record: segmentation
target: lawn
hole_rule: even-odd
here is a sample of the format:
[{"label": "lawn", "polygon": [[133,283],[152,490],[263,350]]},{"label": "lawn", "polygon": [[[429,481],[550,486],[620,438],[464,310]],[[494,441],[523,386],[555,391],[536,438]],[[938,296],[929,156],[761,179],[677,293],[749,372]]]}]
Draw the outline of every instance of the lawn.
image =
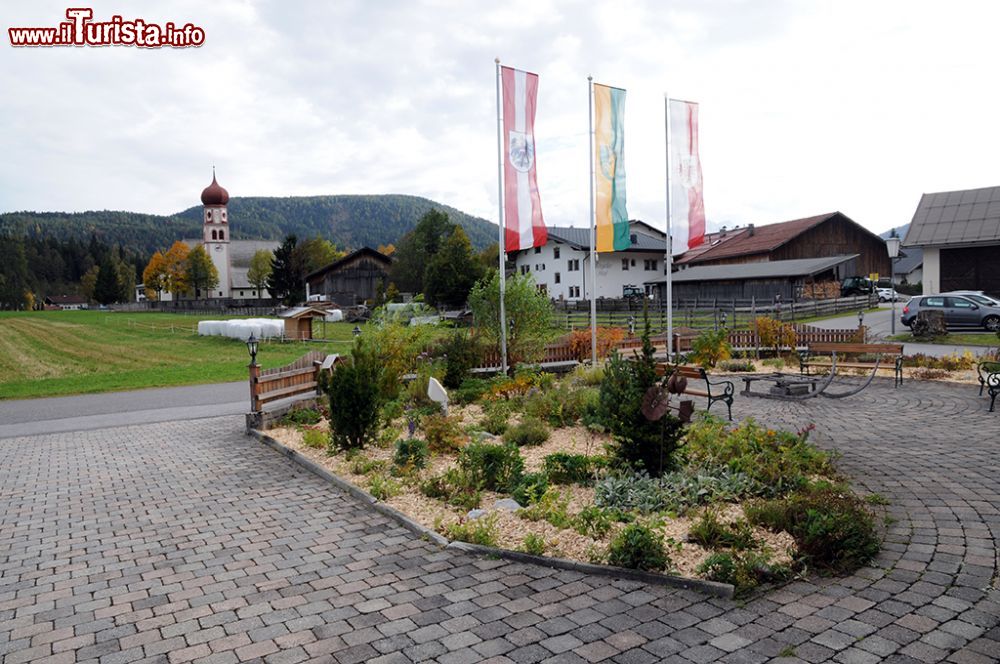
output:
[{"label": "lawn", "polygon": [[976,346],[995,347],[1000,346],[1000,339],[995,333],[981,332],[977,333],[973,332],[966,332],[964,333],[950,333],[944,336],[931,339],[917,339],[911,333],[901,334],[891,337],[892,340],[908,343],[926,343],[965,346]]},{"label": "lawn", "polygon": [[[196,336],[198,320],[224,318],[217,315],[189,315],[154,313],[119,313],[92,311],[56,311],[52,312],[0,312],[0,399],[52,396],[243,380],[247,375],[248,354],[244,344],[234,339]],[[346,351],[351,343],[353,323],[327,323],[326,334],[333,342],[261,342],[257,360],[265,369],[286,364],[310,350]]]}]

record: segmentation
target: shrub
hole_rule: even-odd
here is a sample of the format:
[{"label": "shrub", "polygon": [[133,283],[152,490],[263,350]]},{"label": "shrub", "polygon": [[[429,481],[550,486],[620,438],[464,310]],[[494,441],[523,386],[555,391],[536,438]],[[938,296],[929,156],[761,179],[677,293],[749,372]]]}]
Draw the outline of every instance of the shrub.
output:
[{"label": "shrub", "polygon": [[523,472],[524,462],[517,447],[509,444],[492,444],[480,442],[473,442],[460,451],[458,458],[459,467],[468,479],[470,485],[477,488],[495,491],[510,492],[520,480]]},{"label": "shrub", "polygon": [[496,530],[496,520],[494,515],[487,515],[476,519],[460,520],[445,527],[443,534],[451,540],[467,542],[484,546],[495,547],[497,543]]},{"label": "shrub", "polygon": [[715,510],[709,509],[691,527],[689,531],[689,539],[708,548],[716,549],[727,548],[744,550],[757,548],[760,543],[754,536],[750,524],[745,520],[740,520],[727,524],[720,521]]},{"label": "shrub", "polygon": [[579,534],[597,539],[601,539],[611,531],[616,515],[595,505],[589,505],[579,512],[574,518],[573,523],[573,527]]},{"label": "shrub", "polygon": [[586,455],[557,452],[544,457],[543,469],[553,483],[558,484],[586,484],[593,480],[593,473],[597,462],[595,458]]},{"label": "shrub", "polygon": [[398,482],[383,474],[375,474],[369,480],[369,491],[373,497],[379,500],[386,500],[398,494],[401,488]]},{"label": "shrub", "polygon": [[874,518],[861,499],[841,487],[823,485],[805,488],[785,498],[758,502],[750,505],[745,509],[750,522],[778,531],[785,530],[795,539],[798,550],[812,565],[836,573],[848,573],[866,564],[878,553],[879,543],[874,524]]},{"label": "shrub", "polygon": [[427,441],[413,438],[404,438],[396,441],[393,460],[396,466],[423,469],[426,465],[429,454],[429,446]]},{"label": "shrub", "polygon": [[297,407],[292,409],[281,418],[280,423],[285,426],[292,426],[315,425],[321,420],[322,415],[318,410],[311,408]]},{"label": "shrub", "polygon": [[485,379],[473,378],[468,378],[462,382],[458,388],[450,391],[449,395],[452,402],[460,405],[473,403],[477,401],[490,390],[491,381]]},{"label": "shrub", "polygon": [[460,449],[465,443],[467,437],[462,428],[460,416],[454,415],[446,416],[441,413],[425,416],[421,422],[420,426],[423,431],[430,450],[436,452],[447,452]]},{"label": "shrub", "polygon": [[599,391],[592,388],[585,388],[573,387],[566,383],[562,383],[549,390],[536,392],[527,397],[524,404],[524,410],[526,414],[544,420],[554,427],[570,426],[586,416],[596,414],[599,409],[600,400]]},{"label": "shrub", "polygon": [[712,553],[696,570],[709,580],[734,585],[738,596],[742,596],[764,582],[786,578],[791,571],[786,567],[771,565],[767,553],[746,550],[742,551]]},{"label": "shrub", "polygon": [[[568,338],[568,342],[572,354],[582,363],[592,358],[592,336],[590,328],[572,330]],[[605,358],[625,338],[625,332],[621,328],[597,326],[597,358]]]},{"label": "shrub", "polygon": [[595,487],[595,504],[601,507],[623,511],[637,511],[643,513],[666,511],[681,513],[692,507],[718,501],[732,501],[743,497],[759,495],[763,492],[762,487],[745,473],[735,472],[724,466],[710,467],[690,467],[666,474],[657,479],[644,474],[610,475],[598,481]]},{"label": "shrub", "polygon": [[440,345],[438,350],[445,355],[445,370],[442,382],[445,387],[451,389],[459,388],[466,379],[471,369],[476,366],[479,361],[481,353],[478,341],[474,336],[466,332],[459,330],[454,332],[447,338],[446,342]]},{"label": "shrub", "polygon": [[768,495],[781,495],[804,484],[812,475],[833,475],[832,456],[808,443],[808,435],[814,427],[808,426],[798,433],[765,429],[750,419],[733,428],[721,420],[706,415],[688,429],[685,450],[690,463],[706,466],[724,466],[735,472],[745,474],[760,484]]},{"label": "shrub", "polygon": [[303,431],[303,444],[307,447],[314,449],[322,449],[328,446],[330,442],[330,437],[329,433],[320,430],[312,429],[307,429]]},{"label": "shrub", "polygon": [[920,353],[910,356],[905,357],[903,361],[905,366],[914,367],[919,367],[949,371],[961,371],[974,369],[979,359],[970,351],[966,350],[963,354],[959,355],[956,353],[938,357],[929,356]]},{"label": "shrub", "polygon": [[360,341],[354,346],[351,359],[336,365],[327,385],[330,407],[331,445],[344,449],[360,449],[377,437],[380,421],[380,409],[384,402],[380,394],[379,385],[385,373],[377,357]]},{"label": "shrub", "polygon": [[557,488],[551,487],[532,505],[518,511],[519,516],[532,521],[544,520],[560,529],[569,528],[572,524],[572,519],[568,514],[569,497],[564,496]]},{"label": "shrub", "polygon": [[433,326],[405,326],[396,322],[388,322],[383,325],[366,325],[361,340],[370,350],[382,372],[375,382],[382,401],[391,401],[398,397],[403,384],[402,376],[418,369],[418,358],[427,357],[422,354],[431,346],[435,333]]},{"label": "shrub", "polygon": [[480,424],[484,430],[494,435],[502,435],[507,429],[509,420],[513,413],[513,409],[509,402],[502,400],[488,401],[483,407],[485,416]]},{"label": "shrub", "polygon": [[723,361],[718,364],[718,369],[723,372],[756,372],[756,366],[752,360],[746,359],[732,359]]},{"label": "shrub", "polygon": [[796,333],[793,325],[773,318],[761,316],[756,318],[755,325],[761,346],[772,349],[777,357],[783,348],[788,347],[794,349],[796,344]]},{"label": "shrub", "polygon": [[551,336],[552,302],[548,295],[539,291],[531,275],[517,275],[507,280],[504,295],[507,319],[507,330],[501,330],[499,313],[500,291],[498,270],[492,272],[475,285],[468,295],[469,304],[487,342],[499,350],[500,334],[506,334],[508,339],[508,358],[511,366],[540,357],[544,351],[545,344]]},{"label": "shrub", "polygon": [[353,475],[367,475],[373,472],[379,472],[385,469],[386,463],[380,460],[372,459],[360,455],[356,455],[351,461],[351,465],[350,469]]},{"label": "shrub", "polygon": [[530,533],[525,536],[520,550],[528,554],[540,556],[544,554],[546,548],[546,544],[543,538],[533,533]]},{"label": "shrub", "polygon": [[729,333],[727,329],[715,330],[716,331],[706,330],[699,334],[692,342],[692,350],[689,359],[693,362],[707,369],[715,367],[720,362],[731,358],[732,348],[728,341]]},{"label": "shrub", "polygon": [[592,387],[596,387],[600,385],[604,376],[604,370],[603,366],[598,366],[580,365],[574,371],[572,375],[573,382],[583,386]]},{"label": "shrub", "polygon": [[549,487],[549,479],[545,473],[529,473],[522,477],[512,492],[512,496],[517,502],[523,506],[527,506],[537,502],[546,492]]},{"label": "shrub", "polygon": [[919,380],[938,380],[948,377],[949,372],[943,369],[939,369],[926,367],[917,367],[911,374],[912,378]]},{"label": "shrub", "polygon": [[468,510],[478,508],[481,501],[481,493],[459,469],[451,468],[441,475],[429,478],[420,485],[421,493],[430,498],[443,500],[449,504]]},{"label": "shrub", "polygon": [[625,568],[652,571],[660,571],[671,565],[671,561],[664,545],[663,536],[645,524],[631,523],[624,528],[612,540],[608,549],[608,561],[610,565]]},{"label": "shrub", "polygon": [[507,428],[504,437],[505,442],[519,447],[524,446],[535,446],[540,445],[547,441],[550,435],[548,427],[540,420],[536,418],[525,418],[518,424]]}]

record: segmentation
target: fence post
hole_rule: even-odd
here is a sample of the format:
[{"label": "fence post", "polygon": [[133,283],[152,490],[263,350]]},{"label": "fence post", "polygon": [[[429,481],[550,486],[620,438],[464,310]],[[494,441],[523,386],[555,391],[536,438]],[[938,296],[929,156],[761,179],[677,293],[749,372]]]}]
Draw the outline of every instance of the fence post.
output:
[{"label": "fence post", "polygon": [[260,366],[253,360],[249,366],[250,398],[251,396],[251,412],[256,413],[260,412],[259,395],[259,386]]}]

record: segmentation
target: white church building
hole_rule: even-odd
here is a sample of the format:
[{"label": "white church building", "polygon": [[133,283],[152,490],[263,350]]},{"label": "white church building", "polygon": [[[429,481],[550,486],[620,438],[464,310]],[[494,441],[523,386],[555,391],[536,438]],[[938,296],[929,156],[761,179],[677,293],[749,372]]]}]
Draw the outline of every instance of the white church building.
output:
[{"label": "white church building", "polygon": [[[517,274],[532,274],[537,286],[555,300],[590,300],[591,279],[590,266],[590,228],[548,227],[548,243],[544,246],[510,253],[508,260],[513,260]],[[630,231],[632,246],[627,250],[597,254],[596,298],[622,298],[626,287],[637,288],[646,294],[656,291],[651,282],[665,275],[666,234],[642,221],[630,220]]]},{"label": "white church building", "polygon": [[218,286],[209,293],[201,293],[197,297],[244,299],[250,300],[271,297],[266,290],[261,294],[249,281],[247,275],[252,257],[260,249],[273,252],[281,242],[270,240],[232,240],[231,235],[230,219],[228,213],[229,194],[217,181],[213,170],[213,181],[201,194],[203,209],[202,221],[203,225],[202,238],[181,240],[192,249],[199,244],[204,246],[211,258],[219,276]]}]

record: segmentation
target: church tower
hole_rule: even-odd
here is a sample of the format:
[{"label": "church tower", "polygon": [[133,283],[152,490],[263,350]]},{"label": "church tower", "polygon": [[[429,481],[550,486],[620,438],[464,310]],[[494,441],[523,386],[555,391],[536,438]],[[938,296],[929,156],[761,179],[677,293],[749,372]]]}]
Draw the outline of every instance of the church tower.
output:
[{"label": "church tower", "polygon": [[229,198],[228,191],[218,184],[213,167],[213,179],[211,184],[202,191],[201,198],[204,207],[203,224],[203,244],[218,272],[219,280],[217,287],[210,293],[209,297],[231,297],[230,229],[228,223],[227,205]]}]

